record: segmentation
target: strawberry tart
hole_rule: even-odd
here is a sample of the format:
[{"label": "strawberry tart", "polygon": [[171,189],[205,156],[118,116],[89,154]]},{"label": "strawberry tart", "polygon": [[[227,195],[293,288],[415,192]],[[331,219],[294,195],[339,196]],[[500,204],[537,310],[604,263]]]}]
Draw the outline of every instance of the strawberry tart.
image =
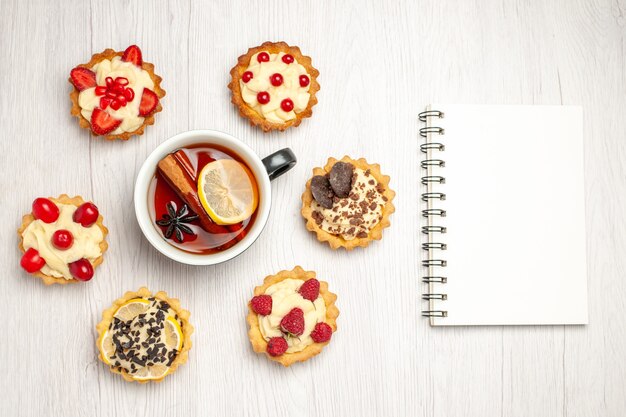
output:
[{"label": "strawberry tart", "polygon": [[98,209],[92,202],[87,202],[80,196],[71,198],[64,194],[56,198],[38,198],[33,201],[31,213],[24,215],[18,233],[20,239],[19,248],[23,254],[20,263],[23,269],[42,280],[47,285],[91,280],[94,274],[94,269],[103,262],[103,253],[109,248],[105,238],[108,233]]},{"label": "strawberry tart", "polygon": [[276,130],[283,131],[290,127],[299,125],[303,119],[312,116],[312,108],[317,102],[316,94],[320,88],[317,78],[320,72],[312,66],[310,57],[303,55],[298,47],[290,46],[284,42],[265,42],[260,46],[249,49],[247,53],[239,57],[238,62],[230,71],[232,79],[228,87],[232,93],[232,102],[238,107],[240,115],[250,120],[251,124],[259,127],[264,131]]},{"label": "strawberry tart", "polygon": [[335,305],[337,296],[329,291],[327,282],[317,280],[315,272],[303,270],[300,266],[296,266],[292,271],[281,271],[275,275],[267,276],[262,285],[255,288],[254,296],[248,304],[249,310],[247,320],[249,327],[249,336],[254,352],[264,353],[269,359],[280,363],[284,366],[289,366],[294,363],[305,361],[321,352],[330,341],[333,334],[337,329],[336,320],[340,312]]},{"label": "strawberry tart", "polygon": [[91,130],[93,134],[110,140],[117,139],[128,140],[134,135],[141,135],[147,125],[154,124],[154,115],[162,110],[160,99],[165,96],[165,91],[160,87],[161,77],[155,74],[153,64],[143,61],[142,53],[138,46],[132,45],[122,52],[107,49],[101,53],[95,54],[88,63],[79,65],[71,70],[69,80],[75,89],[69,94],[73,105],[70,113],[78,118],[80,126]]}]

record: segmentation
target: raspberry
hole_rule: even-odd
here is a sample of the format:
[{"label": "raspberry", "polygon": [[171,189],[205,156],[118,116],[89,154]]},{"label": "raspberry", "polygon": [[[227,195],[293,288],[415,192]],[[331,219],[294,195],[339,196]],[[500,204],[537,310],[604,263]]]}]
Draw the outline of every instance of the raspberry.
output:
[{"label": "raspberry", "polygon": [[267,347],[267,353],[271,356],[279,356],[285,353],[288,348],[287,342],[284,338],[280,337],[274,337],[269,340]]},{"label": "raspberry", "polygon": [[272,300],[271,296],[267,295],[260,295],[252,298],[251,302],[250,302],[252,310],[257,314],[264,316],[271,314],[272,308]]},{"label": "raspberry", "polygon": [[280,327],[283,332],[295,336],[299,336],[303,334],[305,324],[304,319],[304,315],[303,311],[299,308],[293,308],[288,314],[283,317],[280,323]]},{"label": "raspberry", "polygon": [[310,335],[314,342],[319,343],[327,342],[331,339],[332,333],[332,328],[327,324],[323,322],[319,322],[321,323],[317,323]]},{"label": "raspberry", "polygon": [[318,280],[314,278],[311,278],[303,283],[301,287],[300,287],[298,291],[302,297],[313,302],[318,298],[319,294],[320,284]]}]

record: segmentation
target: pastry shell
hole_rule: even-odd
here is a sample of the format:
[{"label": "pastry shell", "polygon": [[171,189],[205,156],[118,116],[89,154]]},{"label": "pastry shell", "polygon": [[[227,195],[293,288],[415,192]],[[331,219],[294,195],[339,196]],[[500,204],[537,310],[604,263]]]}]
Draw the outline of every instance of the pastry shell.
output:
[{"label": "pastry shell", "polygon": [[383,195],[387,200],[382,210],[382,216],[380,220],[369,232],[367,237],[361,238],[356,237],[351,240],[346,240],[340,236],[332,234],[319,227],[312,216],[313,211],[311,204],[314,199],[311,190],[311,179],[307,180],[305,192],[301,196],[302,204],[301,213],[306,221],[306,228],[310,231],[315,232],[319,241],[328,243],[333,250],[342,247],[347,250],[351,250],[357,247],[367,247],[371,241],[382,239],[383,229],[390,226],[389,216],[396,210],[392,202],[395,196],[395,192],[389,188],[390,177],[381,173],[379,164],[370,164],[363,158],[355,160],[345,155],[341,160],[333,158],[329,158],[326,164],[323,168],[313,168],[313,176],[328,174],[336,162],[340,161],[352,164],[357,168],[364,170],[369,169],[371,174],[384,188]]},{"label": "pastry shell", "polygon": [[[260,127],[265,132],[273,130],[283,131],[290,127],[297,127],[304,118],[312,117],[312,108],[318,101],[315,94],[320,90],[320,86],[316,79],[319,75],[319,71],[312,66],[311,58],[302,54],[298,46],[290,46],[284,42],[266,42],[259,46],[249,49],[247,53],[238,58],[238,63],[232,68],[230,72],[232,79],[228,86],[232,93],[232,102],[239,110],[240,115],[250,120],[251,125]],[[275,123],[267,120],[246,104],[242,97],[239,80],[248,67],[251,59],[253,55],[261,51],[265,51],[271,54],[276,54],[280,52],[288,53],[292,55],[298,63],[304,66],[310,78],[309,91],[310,97],[307,107],[301,112],[296,114],[296,118],[282,123]]]},{"label": "pastry shell", "polygon": [[[103,238],[99,245],[102,254],[91,263],[94,269],[102,263],[104,254],[108,248],[106,237],[108,233],[108,229],[103,225],[103,216],[99,215],[96,224],[101,230],[103,234]],[[74,283],[79,281],[73,278],[71,279],[67,279],[63,277],[57,277],[49,276],[39,271],[31,274],[41,279],[45,285]],[[59,204],[73,205],[77,207],[86,202],[81,196],[70,197],[66,194],[62,194],[56,198],[50,197],[48,198],[52,201]],[[20,239],[18,246],[21,252],[25,254],[25,249],[23,245],[23,234],[26,229],[35,219],[32,213],[22,216],[22,225],[18,228],[17,233]]]},{"label": "pastry shell", "polygon": [[[154,65],[144,61],[142,64],[142,69],[148,72],[154,84],[154,91],[159,98],[159,102],[155,110],[145,118],[143,123],[139,128],[132,132],[124,132],[120,134],[109,134],[102,136],[108,140],[116,140],[114,139],[128,140],[135,135],[139,136],[143,134],[146,126],[154,124],[154,117],[158,112],[162,111],[161,100],[167,93],[162,89],[160,85],[162,78],[154,73]],[[78,99],[80,91],[71,83],[71,76],[68,80],[72,86],[72,90],[70,94],[70,98],[72,103],[71,114],[79,119],[79,123],[80,127],[87,129],[95,136],[101,136],[91,131],[91,123],[81,114],[81,108],[78,103]],[[110,60],[116,56],[122,56],[124,52],[122,51],[117,52],[112,49],[107,49],[100,53],[94,54],[88,63],[76,66],[90,69],[98,63],[106,59]]]},{"label": "pastry shell", "polygon": [[[248,334],[254,351],[258,353],[264,353],[270,360],[278,362],[284,366],[287,367],[296,362],[303,362],[320,353],[322,350],[332,339],[326,342],[320,343],[315,342],[299,352],[288,353],[275,357],[268,354],[267,349],[268,342],[264,338],[260,330],[258,316],[252,309],[250,303],[248,303],[248,309],[247,322],[250,328]],[[289,278],[296,279],[306,280],[317,277],[315,271],[304,271],[300,266],[296,266],[292,271],[284,270],[275,275],[267,276],[264,280],[263,285],[255,287],[253,296],[262,295],[268,287]],[[339,315],[339,311],[335,304],[337,296],[329,291],[327,282],[320,280],[320,294],[324,300],[326,307],[326,315],[325,322],[333,329],[333,337],[337,330],[336,320]]]},{"label": "pastry shell", "polygon": [[[188,352],[192,346],[191,338],[194,328],[189,322],[190,312],[182,308],[178,299],[168,297],[166,292],[160,291],[153,295],[147,287],[141,287],[137,292],[128,291],[120,298],[114,301],[111,307],[103,311],[102,316],[102,320],[97,324],[96,328],[98,335],[96,342],[99,354],[98,358],[106,365],[112,373],[120,374],[127,382],[137,382],[143,384],[150,382],[160,382],[166,377],[174,373],[179,366],[187,362],[188,358]],[[114,315],[121,306],[128,301],[134,298],[147,298],[152,297],[167,302],[176,313],[183,324],[181,327],[183,332],[183,343],[182,348],[169,368],[168,372],[158,379],[138,380],[134,379],[124,370],[120,370],[107,364],[104,358],[104,354],[101,347],[102,341],[113,319]]]}]

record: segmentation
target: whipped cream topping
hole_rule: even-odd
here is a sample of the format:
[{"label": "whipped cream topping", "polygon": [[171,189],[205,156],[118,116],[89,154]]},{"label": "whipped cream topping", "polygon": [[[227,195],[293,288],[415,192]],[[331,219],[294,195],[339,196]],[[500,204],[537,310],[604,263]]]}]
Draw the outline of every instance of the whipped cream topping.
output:
[{"label": "whipped cream topping", "polygon": [[126,370],[130,375],[145,376],[146,368],[155,365],[170,366],[178,353],[175,347],[171,347],[167,342],[165,323],[169,320],[175,320],[182,327],[177,315],[168,303],[151,297],[145,301],[150,305],[145,311],[128,320],[124,321],[115,316],[109,327],[109,333],[103,343],[108,343],[110,348],[116,352],[108,358],[111,366]]},{"label": "whipped cream topping", "polygon": [[[305,281],[298,279],[293,279],[289,278],[272,285],[266,289],[264,294],[272,296],[272,310],[270,315],[264,316],[258,315],[260,331],[265,340],[269,341],[272,337],[285,337],[287,341],[288,345],[287,353],[291,353],[301,351],[314,342],[310,335],[317,323],[325,321],[326,311],[326,306],[324,300],[321,295],[313,302],[302,297],[297,291]],[[304,313],[304,317],[305,325],[303,334],[299,336],[294,336],[284,335],[280,328],[280,323],[283,317],[287,315],[294,308],[300,308]]]},{"label": "whipped cream topping", "polygon": [[[134,99],[115,111],[109,106],[104,110],[116,119],[122,120],[121,125],[110,134],[120,134],[126,132],[132,132],[138,129],[144,123],[144,118],[139,115],[139,108],[144,87],[154,91],[154,84],[148,72],[130,62],[121,61],[121,57],[117,56],[110,60],[106,59],[98,63],[90,69],[96,73],[96,81],[99,86],[106,86],[106,77],[124,77],[128,79],[129,83],[127,87],[132,88],[135,94]],[[81,109],[81,114],[90,122],[93,109],[99,106],[101,96],[95,95],[95,86],[84,90],[79,93],[78,102]]]},{"label": "whipped cream topping", "polygon": [[[305,68],[295,60],[288,65],[281,60],[285,53],[281,52],[277,54],[271,54],[268,62],[259,63],[257,59],[258,53],[252,56],[250,64],[246,70],[252,72],[253,78],[246,83],[240,80],[240,88],[242,97],[245,103],[270,122],[281,123],[295,119],[297,114],[306,109],[310,96],[308,92],[311,84],[301,88],[299,80],[300,75],[308,75]],[[294,103],[293,110],[286,112],[281,109],[281,101],[289,97]],[[277,72],[283,76],[283,83],[276,87],[271,84],[270,77]],[[271,100],[266,104],[260,104],[257,99],[258,92],[268,92]]]},{"label": "whipped cream topping", "polygon": [[348,197],[344,198],[335,197],[332,208],[327,209],[321,206],[317,201],[313,200],[311,204],[313,211],[312,216],[318,226],[329,233],[340,236],[346,240],[350,240],[367,237],[370,230],[379,223],[382,218],[382,211],[387,199],[383,194],[384,189],[369,171],[355,167],[352,182],[352,188]]},{"label": "whipped cream topping", "polygon": [[[73,205],[60,204],[55,202],[60,212],[58,219],[52,223],[46,223],[40,220],[33,220],[22,234],[24,250],[32,248],[37,250],[46,263],[40,270],[43,274],[58,278],[62,277],[68,280],[73,278],[69,270],[69,264],[83,258],[93,262],[102,255],[100,244],[104,238],[103,233],[99,226],[95,224],[86,228],[79,223],[74,222],[72,217],[77,208]],[[63,229],[70,231],[73,236],[73,245],[66,250],[60,250],[55,248],[52,243],[52,237],[54,232]]]}]

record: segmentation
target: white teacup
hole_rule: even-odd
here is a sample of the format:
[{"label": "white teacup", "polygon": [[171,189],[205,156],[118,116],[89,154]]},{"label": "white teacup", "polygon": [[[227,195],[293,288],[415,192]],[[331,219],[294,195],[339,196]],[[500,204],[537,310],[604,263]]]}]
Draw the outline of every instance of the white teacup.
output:
[{"label": "white teacup", "polygon": [[[271,188],[270,181],[288,171],[296,164],[297,160],[292,151],[288,148],[282,149],[262,159],[257,156],[250,148],[237,138],[222,132],[211,130],[195,130],[177,134],[160,145],[147,157],[138,174],[136,181],[134,195],[134,203],[137,220],[144,235],[151,244],[160,252],[171,259],[183,263],[193,265],[211,265],[221,263],[236,257],[252,245],[261,233],[269,217],[271,202]],[[210,254],[198,254],[187,252],[169,244],[155,224],[150,215],[149,204],[149,187],[156,171],[158,162],[166,156],[180,148],[187,147],[196,144],[212,144],[221,146],[231,150],[242,158],[253,173],[256,179],[259,193],[259,204],[256,210],[256,219],[244,238],[233,246],[223,251]]]}]

